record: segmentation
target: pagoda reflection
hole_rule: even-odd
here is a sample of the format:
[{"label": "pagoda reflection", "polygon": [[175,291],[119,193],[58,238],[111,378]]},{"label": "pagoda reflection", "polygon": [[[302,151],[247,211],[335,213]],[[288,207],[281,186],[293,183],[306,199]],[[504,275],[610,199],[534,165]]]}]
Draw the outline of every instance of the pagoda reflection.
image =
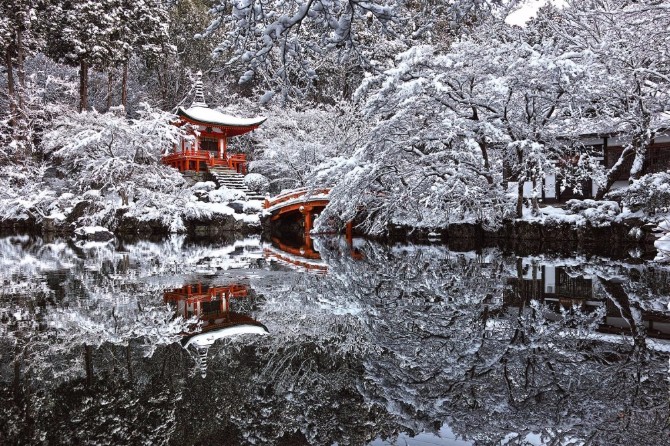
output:
[{"label": "pagoda reflection", "polygon": [[164,300],[175,307],[177,314],[187,319],[197,318],[199,329],[194,333],[185,334],[182,340],[182,345],[194,358],[202,376],[206,376],[208,350],[217,340],[241,334],[265,334],[269,332],[264,325],[243,312],[235,311],[246,301],[248,302],[251,298],[248,286],[243,284],[230,284],[223,286],[212,286],[199,283],[184,286],[164,293]]},{"label": "pagoda reflection", "polygon": [[[503,297],[503,306],[508,310],[527,308],[533,300],[540,302],[549,310],[545,315],[548,319],[559,319],[561,311],[579,310],[588,313],[604,307],[604,315],[598,326],[597,332],[607,334],[619,334],[631,336],[637,336],[644,333],[650,338],[670,340],[670,314],[658,311],[638,310],[630,301],[622,280],[597,278],[588,274],[581,274],[574,268],[556,265],[542,265],[537,262],[518,259],[517,276],[508,278]],[[635,312],[639,312],[639,317],[634,317]]]}]

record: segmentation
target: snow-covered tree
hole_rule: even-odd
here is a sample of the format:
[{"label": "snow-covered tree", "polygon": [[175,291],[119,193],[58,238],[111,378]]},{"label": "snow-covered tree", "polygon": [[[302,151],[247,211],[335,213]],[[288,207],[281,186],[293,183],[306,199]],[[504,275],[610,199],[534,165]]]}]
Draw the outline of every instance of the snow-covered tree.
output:
[{"label": "snow-covered tree", "polygon": [[56,121],[53,129],[45,135],[45,145],[48,154],[61,160],[65,173],[72,178],[78,190],[83,191],[97,189],[104,193],[115,192],[119,194],[124,206],[128,204],[138,186],[157,191],[173,192],[183,186],[183,179],[171,169],[159,163],[161,156],[177,143],[181,130],[172,124],[173,115],[146,108],[138,119],[128,120],[120,109],[115,113],[100,114],[94,111],[75,116],[64,117]]},{"label": "snow-covered tree", "polygon": [[[349,163],[342,163],[339,173],[326,172],[337,177],[341,188],[336,190],[333,210],[351,217],[357,208],[367,209],[373,218],[368,228],[380,232],[389,222],[440,227],[454,221],[475,221],[496,227],[509,213],[502,174],[504,165],[519,185],[516,216],[521,217],[522,187],[525,180],[540,183],[546,173],[552,172],[571,145],[562,140],[575,134],[565,116],[568,112],[579,115],[581,110],[583,85],[591,81],[586,55],[561,53],[554,42],[533,43],[527,31],[499,25],[482,27],[482,32],[455,43],[446,49],[430,46],[417,46],[399,56],[395,68],[365,80],[358,93],[363,100],[368,121],[376,123]],[[350,189],[357,190],[352,201]]]},{"label": "snow-covered tree", "polygon": [[569,2],[567,7],[558,12],[551,26],[568,45],[566,52],[578,51],[592,53],[590,70],[599,77],[592,106],[592,113],[607,119],[604,126],[594,125],[592,132],[615,133],[628,140],[616,162],[595,178],[598,185],[597,198],[602,199],[622,174],[628,174],[631,180],[640,179],[647,156],[647,150],[658,128],[664,124],[658,120],[667,109],[670,98],[670,80],[667,63],[670,53],[670,44],[665,37],[665,32],[670,26],[669,3],[665,1],[590,0]]},{"label": "snow-covered tree", "polygon": [[88,110],[89,67],[107,68],[123,64],[122,104],[126,106],[127,64],[134,50],[144,54],[155,56],[165,51],[164,43],[167,37],[167,20],[166,3],[159,1],[149,0],[137,2],[130,2],[123,0],[107,0],[100,1],[78,0],[67,2],[55,2],[49,5],[48,10],[52,21],[49,27],[48,53],[53,57],[79,67],[80,84],[79,97],[79,111]]},{"label": "snow-covered tree", "polygon": [[363,34],[392,33],[397,23],[397,10],[401,3],[394,0],[359,0],[349,1],[333,0],[316,2],[299,0],[295,1],[274,0],[268,1],[225,0],[220,2],[212,8],[213,19],[203,36],[209,36],[222,28],[226,37],[215,51],[227,58],[232,56],[232,61],[239,60],[248,67],[239,82],[247,82],[258,75],[284,95],[295,94],[294,88],[308,86],[318,75],[312,62],[325,50],[344,50],[362,56],[363,52],[359,47]]},{"label": "snow-covered tree", "polygon": [[23,160],[32,153],[33,148],[30,124],[30,112],[28,108],[26,68],[25,64],[26,58],[42,46],[42,37],[37,9],[40,3],[35,0],[3,1],[0,4],[0,54],[6,73],[7,100],[9,108],[9,123],[12,135],[10,146],[14,155]]},{"label": "snow-covered tree", "polygon": [[[120,46],[115,62],[122,66],[121,98],[121,105],[128,109],[128,74],[130,58],[137,53],[149,66],[154,66],[161,58],[169,56],[175,49],[168,44],[169,37],[168,33],[169,23],[168,3],[161,0],[118,0],[121,13],[121,27],[118,31],[124,41]],[[112,105],[111,96],[111,84],[108,88],[108,104]]]},{"label": "snow-covered tree", "polygon": [[251,163],[250,168],[255,172],[261,173],[270,179],[276,193],[280,190],[308,186],[316,183],[316,174],[326,166],[349,157],[357,146],[364,130],[364,123],[351,105],[343,103],[334,106],[325,106],[303,110],[272,108],[270,114],[272,118],[257,131],[260,144],[255,153],[256,160]]}]

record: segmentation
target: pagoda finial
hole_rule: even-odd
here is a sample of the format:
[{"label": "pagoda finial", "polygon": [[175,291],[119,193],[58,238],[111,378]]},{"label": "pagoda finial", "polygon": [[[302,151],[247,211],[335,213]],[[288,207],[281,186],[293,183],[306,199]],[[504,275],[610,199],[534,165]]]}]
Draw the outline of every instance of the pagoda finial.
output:
[{"label": "pagoda finial", "polygon": [[202,72],[199,70],[196,74],[196,79],[194,84],[195,94],[194,100],[191,106],[194,107],[207,107],[207,103],[205,101],[204,91],[202,79]]}]

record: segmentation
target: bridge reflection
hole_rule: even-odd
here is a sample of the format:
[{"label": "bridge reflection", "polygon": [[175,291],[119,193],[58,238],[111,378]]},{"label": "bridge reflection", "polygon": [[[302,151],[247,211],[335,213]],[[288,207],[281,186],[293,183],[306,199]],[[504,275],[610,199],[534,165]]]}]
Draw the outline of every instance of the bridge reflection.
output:
[{"label": "bridge reflection", "polygon": [[550,319],[558,319],[561,312],[578,309],[587,313],[597,310],[602,311],[603,315],[598,325],[597,331],[604,334],[622,334],[636,337],[643,334],[651,338],[670,340],[670,315],[663,312],[637,309],[635,303],[631,303],[622,279],[605,279],[582,273],[574,273],[570,267],[550,264],[543,265],[537,262],[518,259],[517,276],[508,278],[503,297],[503,306],[508,310],[523,312],[533,300],[543,303],[548,311],[546,317]]},{"label": "bridge reflection", "polygon": [[[268,261],[273,261],[291,269],[312,272],[318,274],[325,274],[330,267],[319,251],[320,248],[315,247],[315,239],[306,234],[302,239],[289,241],[274,237],[271,238],[271,244],[264,245],[264,255]],[[359,260],[363,258],[363,254],[353,245],[353,240],[350,236],[345,238],[348,248],[345,249],[353,260]],[[339,249],[337,253],[341,254],[343,250]]]},{"label": "bridge reflection", "polygon": [[208,350],[217,340],[232,336],[243,334],[264,334],[268,332],[267,328],[262,324],[243,312],[234,311],[236,301],[250,300],[249,286],[242,284],[230,284],[223,286],[211,286],[198,283],[184,286],[164,293],[164,301],[175,306],[177,314],[187,319],[197,318],[200,330],[194,333],[183,334],[182,345],[194,358],[202,376],[206,376]]}]

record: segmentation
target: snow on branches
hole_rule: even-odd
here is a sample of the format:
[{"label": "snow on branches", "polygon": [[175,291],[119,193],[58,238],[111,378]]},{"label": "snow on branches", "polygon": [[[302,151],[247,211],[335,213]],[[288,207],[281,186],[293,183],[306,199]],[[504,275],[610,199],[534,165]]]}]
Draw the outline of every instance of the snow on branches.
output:
[{"label": "snow on branches", "polygon": [[102,115],[95,111],[63,117],[56,121],[53,129],[45,135],[45,143],[46,153],[61,161],[61,168],[73,181],[77,189],[81,191],[96,189],[104,193],[111,192],[118,193],[124,205],[128,204],[139,184],[143,189],[171,193],[183,187],[183,179],[176,172],[160,163],[160,157],[166,149],[177,144],[181,130],[170,123],[176,118],[169,114],[145,107],[139,118],[127,120],[122,108],[116,113],[110,113]]}]

